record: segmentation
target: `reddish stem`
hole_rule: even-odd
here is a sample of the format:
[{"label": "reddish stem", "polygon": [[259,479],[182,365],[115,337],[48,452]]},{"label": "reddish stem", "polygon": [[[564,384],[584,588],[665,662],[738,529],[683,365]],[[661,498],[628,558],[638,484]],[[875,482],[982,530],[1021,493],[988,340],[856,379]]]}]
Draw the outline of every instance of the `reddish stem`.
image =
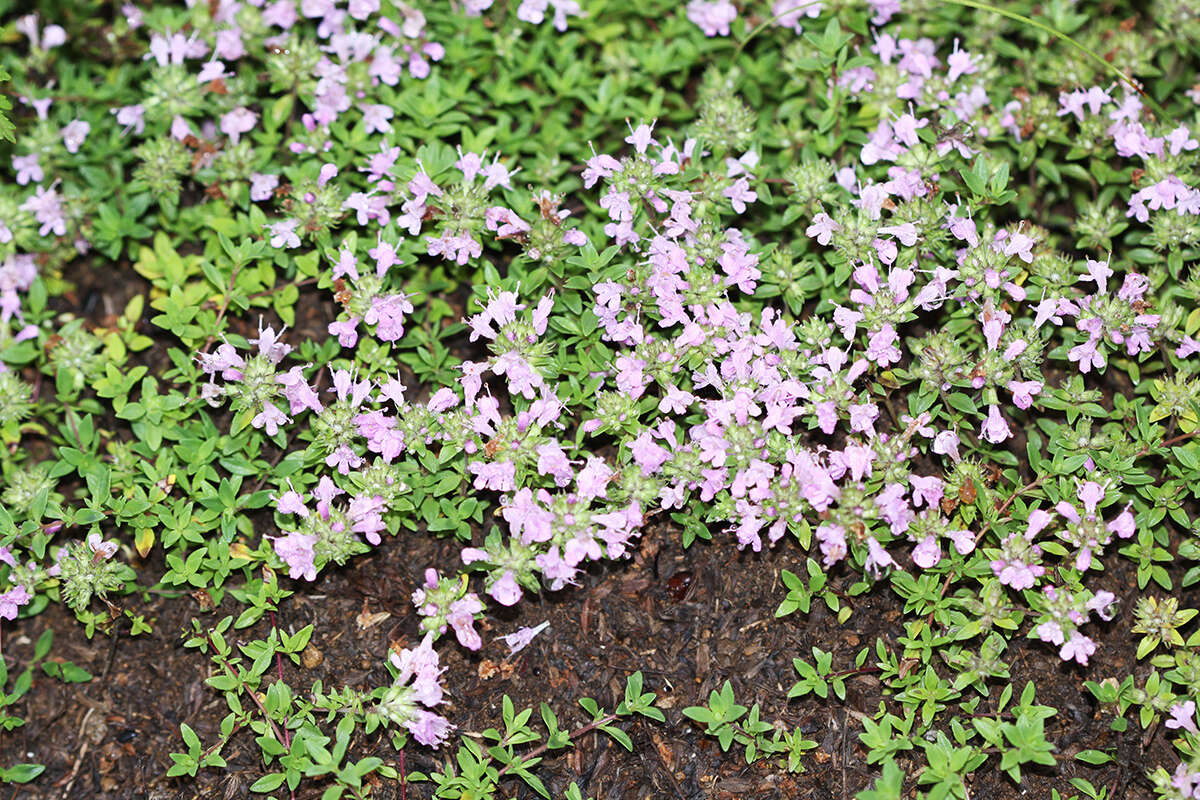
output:
[{"label": "reddish stem", "polygon": [[[280,653],[277,648],[275,653],[276,659],[278,679],[283,682],[282,661]],[[290,733],[287,726],[288,721],[285,714],[283,730],[285,740],[284,743],[286,748],[290,750]],[[270,610],[271,623],[274,631],[278,632],[278,628],[276,622],[276,615],[274,610]],[[289,789],[289,793],[291,800],[295,800],[294,790]]]}]

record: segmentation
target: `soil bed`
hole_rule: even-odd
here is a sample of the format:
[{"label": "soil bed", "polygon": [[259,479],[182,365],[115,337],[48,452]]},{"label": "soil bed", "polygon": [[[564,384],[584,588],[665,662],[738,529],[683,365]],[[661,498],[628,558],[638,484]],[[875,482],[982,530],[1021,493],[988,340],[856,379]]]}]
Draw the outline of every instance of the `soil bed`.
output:
[{"label": "soil bed", "polygon": [[[892,647],[901,624],[901,603],[883,588],[854,600],[854,613],[842,627],[818,600],[810,613],[775,621],[774,611],[783,595],[779,569],[803,570],[803,553],[792,542],[764,555],[740,552],[723,537],[682,550],[676,532],[653,526],[630,562],[584,573],[579,586],[523,604],[483,625],[485,645],[477,654],[446,647],[447,685],[455,688],[443,712],[465,733],[499,725],[501,696],[509,694],[519,709],[548,702],[564,724],[584,721],[576,700],[587,695],[610,709],[618,701],[626,674],[640,669],[667,716],[667,724],[627,723],[635,751],[628,753],[605,737],[587,736],[576,749],[542,763],[538,773],[556,798],[573,779],[587,795],[599,798],[792,798],[849,798],[872,782],[857,717],[874,715],[882,698],[879,682],[869,673],[850,680],[846,702],[809,697],[787,702],[787,690],[797,678],[790,661],[817,646],[833,653],[835,667],[850,668],[858,651],[881,638]],[[44,762],[47,771],[34,786],[18,787],[13,797],[177,800],[250,797],[246,787],[265,771],[248,734],[223,751],[230,769],[203,771],[196,781],[164,778],[171,752],[182,750],[179,723],[192,725],[205,744],[214,741],[226,704],[202,680],[211,673],[205,656],[181,646],[193,616],[213,625],[227,609],[205,613],[195,599],[150,596],[148,602],[126,601],[154,622],[153,634],[87,641],[80,626],[58,606],[4,630],[10,672],[20,671],[45,627],[56,630],[52,659],[72,661],[97,677],[85,684],[64,684],[35,670],[34,687],[16,711],[30,722],[1,740],[0,760]],[[387,541],[372,554],[297,590],[284,604],[276,622],[287,631],[314,624],[312,667],[283,664],[284,679],[303,689],[319,678],[328,686],[372,687],[386,681],[382,657],[392,640],[411,647],[417,630],[409,598],[426,563],[448,563],[454,543],[413,535]],[[1118,747],[1118,763],[1097,769],[1065,759],[1057,772],[1026,771],[1021,787],[993,768],[978,772],[972,793],[987,798],[1048,797],[1052,788],[1070,796],[1069,777],[1080,775],[1124,798],[1150,797],[1146,766],[1169,761],[1171,749],[1160,728],[1115,734],[1082,685],[1083,671],[1048,658],[1042,643],[1019,639],[1007,654],[1016,688],[1036,679],[1039,702],[1060,709],[1046,729],[1061,756],[1089,748]],[[736,747],[726,754],[680,713],[729,679],[741,704],[760,703],[763,719],[799,728],[820,746],[808,754],[805,773],[793,776],[765,764],[747,765]],[[1134,642],[1099,632],[1090,679],[1136,674],[1142,680],[1150,668],[1134,665]],[[1120,597],[1126,614],[1138,595],[1132,565],[1120,559],[1100,582]],[[551,626],[512,658],[500,635],[547,619]],[[399,761],[386,743],[372,737],[356,739],[351,753],[378,755],[399,768]],[[439,764],[430,751],[411,744],[405,754],[405,770],[431,771]],[[427,797],[429,784],[377,785],[379,798]],[[266,622],[240,633],[242,641],[266,635]],[[516,782],[507,786],[513,798],[537,796]],[[297,791],[298,799],[320,797],[319,789]],[[1196,591],[1183,591],[1180,601],[1195,604]],[[1125,629],[1120,615],[1106,631]]]}]

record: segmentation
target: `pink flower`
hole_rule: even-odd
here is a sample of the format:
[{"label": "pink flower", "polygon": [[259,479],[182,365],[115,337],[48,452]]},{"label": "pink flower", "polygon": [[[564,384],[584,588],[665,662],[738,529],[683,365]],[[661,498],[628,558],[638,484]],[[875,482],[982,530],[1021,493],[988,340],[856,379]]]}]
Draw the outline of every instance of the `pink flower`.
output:
[{"label": "pink flower", "polygon": [[929,569],[936,565],[940,562],[942,555],[936,536],[930,535],[917,544],[912,553],[912,559],[915,564],[923,569]]},{"label": "pink flower", "polygon": [[913,506],[919,508],[923,501],[930,508],[936,508],[943,497],[944,489],[944,482],[936,476],[928,476],[910,475],[909,481],[913,489]]},{"label": "pink flower", "polygon": [[863,568],[870,574],[878,578],[882,573],[883,569],[888,567],[899,568],[898,564],[892,557],[874,537],[867,536],[868,554]]},{"label": "pink flower", "polygon": [[1164,723],[1166,728],[1186,730],[1194,735],[1200,736],[1200,730],[1198,730],[1194,720],[1196,704],[1192,699],[1173,705],[1170,709],[1171,718]]},{"label": "pink flower", "polygon": [[757,199],[757,193],[751,190],[747,179],[743,177],[738,179],[734,184],[723,191],[723,196],[730,200],[732,207],[735,212],[740,214],[745,212],[747,203],[754,203]]},{"label": "pink flower", "polygon": [[879,415],[879,408],[875,404],[869,403],[851,405],[849,409],[850,425],[851,431],[866,433],[869,439],[874,436],[874,424]]},{"label": "pink flower", "polygon": [[265,8],[262,13],[262,23],[269,25],[276,26],[286,30],[290,29],[298,20],[295,0],[276,0],[278,1]]},{"label": "pink flower", "polygon": [[1080,485],[1077,491],[1077,496],[1090,516],[1094,513],[1098,505],[1103,499],[1105,495],[1104,487],[1094,481],[1089,480]]},{"label": "pink flower", "polygon": [[454,726],[441,716],[430,711],[422,709],[417,709],[412,712],[414,716],[403,724],[417,741],[424,745],[434,748],[438,747],[445,742]]},{"label": "pink flower", "polygon": [[343,475],[348,475],[351,470],[356,469],[363,464],[364,459],[346,444],[343,444],[327,456],[325,462],[327,466],[336,467],[339,473]]},{"label": "pink flower", "polygon": [[542,475],[549,475],[554,477],[556,485],[563,487],[568,486],[574,476],[569,460],[557,441],[551,441],[537,447],[535,451],[538,457],[537,468],[538,473]]},{"label": "pink flower", "polygon": [[293,489],[285,492],[277,498],[275,498],[276,508],[277,512],[283,514],[293,514],[302,517],[307,517],[310,512],[306,507],[300,494]]},{"label": "pink flower", "polygon": [[1012,434],[997,405],[991,405],[986,419],[981,428],[981,437],[994,444],[999,444],[1010,438]]},{"label": "pink flower", "polygon": [[144,114],[144,107],[139,104],[116,108],[111,111],[116,117],[117,123],[125,127],[124,132],[133,131],[135,135],[139,135],[144,131],[145,123],[143,118]]},{"label": "pink flower", "polygon": [[946,455],[956,462],[960,460],[958,449],[960,440],[956,432],[951,430],[945,430],[936,434],[933,440],[931,447],[934,453],[941,455]]},{"label": "pink flower", "polygon": [[818,527],[815,534],[820,544],[820,549],[823,554],[823,564],[828,567],[843,559],[847,553],[847,545],[844,528],[835,524],[825,523]]},{"label": "pink flower", "polygon": [[534,637],[549,627],[549,622],[545,621],[534,627],[522,627],[515,632],[502,637],[510,649],[510,655],[513,655],[527,647]]},{"label": "pink flower", "polygon": [[214,55],[218,58],[231,61],[235,61],[245,55],[246,50],[242,38],[242,31],[237,27],[219,30],[215,36]]},{"label": "pink flower", "polygon": [[390,122],[394,115],[392,108],[384,104],[368,104],[363,107],[363,123],[368,134],[379,133],[389,133],[392,129]]},{"label": "pink flower", "polygon": [[435,413],[441,413],[455,407],[458,403],[458,398],[454,391],[448,387],[443,387],[433,394],[430,398],[427,405],[430,412]]},{"label": "pink flower", "polygon": [[874,459],[874,453],[870,447],[865,445],[848,445],[840,453],[841,462],[850,473],[854,481],[858,481],[872,474],[872,463]]},{"label": "pink flower", "polygon": [[40,183],[44,178],[44,173],[38,162],[38,154],[34,153],[23,156],[12,156],[12,167],[17,173],[16,179],[18,184],[23,186],[32,183]]},{"label": "pink flower", "polygon": [[728,36],[730,32],[730,25],[737,16],[737,9],[727,0],[717,0],[713,2],[705,2],[705,0],[691,0],[686,7],[687,18],[699,27],[706,36]]},{"label": "pink flower", "polygon": [[625,138],[625,142],[634,146],[637,153],[644,154],[651,144],[657,144],[652,135],[653,131],[653,123],[649,125],[642,123],[635,129],[631,129],[631,135]]},{"label": "pink flower", "polygon": [[270,436],[274,436],[278,431],[278,427],[291,421],[289,417],[271,402],[265,402],[262,411],[252,418],[251,425],[257,429],[263,429]]},{"label": "pink flower", "polygon": [[[575,16],[582,16],[582,9],[576,0],[523,0],[517,12],[518,19],[533,24],[540,24],[544,21],[546,11],[552,6],[554,10],[553,26],[560,32],[566,31],[568,15]],[[487,5],[491,5],[490,0]]]},{"label": "pink flower", "polygon": [[255,202],[260,202],[268,200],[272,198],[275,190],[279,183],[279,176],[274,174],[251,173],[250,178],[250,199]]},{"label": "pink flower", "polygon": [[385,295],[374,298],[362,321],[369,325],[376,325],[376,335],[381,341],[392,342],[399,340],[404,334],[404,323],[405,315],[413,311],[414,307],[405,295]]},{"label": "pink flower", "polygon": [[1116,534],[1121,538],[1129,538],[1133,536],[1136,531],[1135,520],[1133,515],[1127,507],[1122,513],[1108,524],[1109,531]]},{"label": "pink flower", "polygon": [[[443,671],[439,666],[439,658],[432,646],[434,636],[433,631],[428,631],[419,646],[413,649],[403,649],[398,652],[392,651],[389,655],[389,661],[397,669],[396,684],[401,685],[413,680],[412,688],[416,691],[420,703],[429,706],[439,705],[442,700],[442,691],[437,681]],[[427,684],[419,688],[418,684]]]},{"label": "pink flower", "polygon": [[585,466],[576,476],[577,492],[581,499],[588,500],[598,497],[605,497],[607,489],[607,483],[614,473],[612,469],[602,459],[592,456],[589,457]]},{"label": "pink flower", "polygon": [[273,548],[277,556],[281,558],[289,568],[289,575],[292,579],[303,578],[309,581],[315,581],[317,572],[314,562],[315,554],[313,549],[318,539],[317,535],[308,535],[297,532],[292,532],[283,537],[273,538]]},{"label": "pink flower", "polygon": [[482,604],[473,592],[453,602],[446,616],[446,621],[455,631],[457,639],[461,645],[471,650],[478,650],[482,644],[482,640],[474,628],[474,615],[484,610]]},{"label": "pink flower", "polygon": [[11,620],[16,618],[20,608],[31,601],[32,596],[23,585],[17,585],[0,595],[0,618]]},{"label": "pink flower", "polygon": [[978,71],[978,66],[974,63],[973,58],[969,53],[958,49],[958,42],[956,38],[953,51],[947,59],[948,70],[946,76],[947,83],[953,84],[960,76],[973,74]]},{"label": "pink flower", "polygon": [[805,234],[810,237],[815,237],[819,244],[825,246],[829,245],[834,232],[841,230],[841,226],[834,221],[828,214],[823,212],[817,214],[813,219],[813,223],[805,230]]},{"label": "pink flower", "polygon": [[1086,604],[1086,608],[1091,611],[1095,611],[1101,619],[1107,621],[1112,619],[1114,613],[1112,607],[1116,601],[1116,597],[1112,592],[1104,591],[1098,591]]},{"label": "pink flower", "polygon": [[1068,360],[1072,362],[1078,362],[1080,371],[1086,374],[1093,368],[1100,369],[1104,368],[1106,362],[1104,356],[1098,349],[1098,337],[1093,336],[1086,341],[1072,348],[1068,353]]},{"label": "pink flower", "polygon": [[273,364],[277,364],[292,351],[292,347],[281,341],[280,336],[283,330],[276,334],[272,326],[267,326],[265,329],[261,328],[261,319],[258,338],[248,340],[249,344],[258,348],[260,354],[264,356]]},{"label": "pink flower", "polygon": [[899,340],[897,333],[891,324],[885,324],[880,330],[869,335],[866,355],[868,359],[875,362],[881,367],[886,367],[899,361],[902,355],[896,344]]},{"label": "pink flower", "polygon": [[290,249],[300,246],[300,239],[296,232],[300,221],[293,219],[287,219],[269,225],[270,233],[270,246],[278,248]]},{"label": "pink flower", "polygon": [[1064,644],[1065,638],[1061,627],[1058,622],[1051,620],[1041,624],[1036,628],[1036,632],[1040,640],[1057,646]]},{"label": "pink flower", "polygon": [[1018,231],[1009,235],[1004,241],[1002,250],[1004,254],[1009,256],[1016,255],[1027,264],[1032,263],[1033,257],[1032,249],[1036,242],[1034,239],[1027,235]]},{"label": "pink flower", "polygon": [[1024,382],[1013,380],[1008,383],[1007,387],[1013,395],[1013,402],[1018,408],[1027,409],[1032,405],[1034,395],[1039,394],[1043,388],[1041,383],[1037,381],[1024,381]]},{"label": "pink flower", "polygon": [[899,117],[892,123],[893,133],[897,139],[909,147],[915,146],[919,141],[917,130],[926,127],[929,121],[923,118],[918,121],[911,113],[905,113]]},{"label": "pink flower", "polygon": [[90,131],[90,123],[80,120],[75,120],[70,123],[61,129],[61,134],[64,140],[64,144],[68,152],[73,154],[77,153]]},{"label": "pink flower", "polygon": [[522,595],[521,587],[517,583],[512,570],[507,570],[500,579],[494,582],[488,589],[488,594],[500,604],[506,606],[515,605],[520,599]]},{"label": "pink flower", "polygon": [[468,470],[476,476],[472,486],[479,491],[485,489],[500,492],[509,492],[515,490],[515,463],[511,461],[489,462],[472,461],[468,465]]},{"label": "pink flower", "polygon": [[337,336],[339,344],[343,347],[354,347],[358,340],[357,324],[361,321],[359,317],[352,317],[348,320],[342,321],[337,321],[329,323],[327,330],[330,336]]},{"label": "pink flower", "polygon": [[88,548],[93,554],[93,558],[99,560],[107,560],[117,553],[118,546],[115,541],[104,541],[102,537],[99,533],[93,532],[86,537],[86,544]]},{"label": "pink flower", "polygon": [[427,254],[433,256],[441,256],[448,261],[454,261],[461,265],[466,264],[470,258],[481,256],[483,246],[466,231],[464,230],[455,235],[446,234],[441,237],[426,237],[427,247]]},{"label": "pink flower", "polygon": [[1095,652],[1097,646],[1091,639],[1076,631],[1071,634],[1070,638],[1061,648],[1059,654],[1061,659],[1065,661],[1074,660],[1081,665],[1087,665],[1089,656]]},{"label": "pink flower", "polygon": [[253,130],[258,120],[258,115],[245,107],[240,107],[223,115],[221,119],[220,128],[222,132],[229,136],[232,142],[237,143],[241,135]]},{"label": "pink flower", "polygon": [[[323,475],[319,481],[317,487],[311,491],[313,498],[326,506],[339,496],[346,493],[338,487],[328,475]],[[426,574],[428,578],[429,571]]]},{"label": "pink flower", "polygon": [[324,187],[332,178],[337,176],[339,171],[335,163],[325,163],[320,167],[317,183],[319,187]]},{"label": "pink flower", "polygon": [[970,553],[975,549],[976,543],[976,537],[968,530],[952,530],[947,532],[947,535],[951,540],[956,551],[961,555],[966,555]]},{"label": "pink flower", "polygon": [[[990,566],[1002,585],[1006,585],[1018,590],[1030,589],[1034,586],[1038,578],[1045,574],[1046,569],[1039,564],[1031,564],[1018,560],[1007,560],[1002,558],[991,561]],[[1031,550],[1033,559],[1041,553],[1039,547],[1033,546]],[[1016,533],[1004,543],[1006,551],[1011,545],[1011,541],[1014,537],[1021,538]]]},{"label": "pink flower", "polygon": [[1043,509],[1035,509],[1029,513],[1027,529],[1024,537],[1031,541],[1039,533],[1052,521],[1053,515]]},{"label": "pink flower", "polygon": [[671,452],[654,442],[652,434],[648,431],[643,431],[630,445],[630,451],[635,463],[641,467],[643,475],[649,476],[658,471],[671,458]]}]

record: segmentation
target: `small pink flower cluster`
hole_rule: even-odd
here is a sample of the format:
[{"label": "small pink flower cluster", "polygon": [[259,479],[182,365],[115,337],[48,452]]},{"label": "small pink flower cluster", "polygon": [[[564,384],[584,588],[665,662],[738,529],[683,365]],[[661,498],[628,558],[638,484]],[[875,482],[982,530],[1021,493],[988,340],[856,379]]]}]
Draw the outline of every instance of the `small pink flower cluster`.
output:
[{"label": "small pink flower cluster", "polygon": [[390,666],[396,671],[393,683],[386,691],[376,707],[376,713],[390,722],[403,726],[423,745],[436,748],[445,742],[454,728],[445,718],[429,710],[443,703],[444,692],[440,677],[445,670],[439,666],[439,656],[433,648],[433,633],[427,633],[416,648],[393,650],[389,655]]},{"label": "small pink flower cluster", "polygon": [[310,499],[315,502],[315,511],[310,511],[303,495],[292,488],[275,498],[275,509],[279,514],[293,515],[297,520],[297,530],[283,530],[283,537],[270,537],[275,553],[289,569],[289,577],[315,581],[319,567],[330,561],[341,563],[360,547],[359,535],[372,545],[381,543],[380,533],[387,529],[382,516],[389,510],[383,496],[363,492],[350,498],[345,508],[333,507],[333,501],[347,492],[339,488],[328,475],[322,477],[310,494]]},{"label": "small pink flower cluster", "polygon": [[1087,665],[1089,657],[1097,650],[1094,641],[1076,629],[1087,622],[1090,612],[1095,611],[1102,620],[1110,620],[1113,614],[1111,608],[1117,598],[1110,592],[1100,591],[1089,597],[1082,593],[1075,593],[1062,588],[1047,586],[1042,589],[1045,600],[1043,620],[1034,630],[1041,641],[1060,646],[1059,657],[1065,661],[1073,660],[1082,665]]},{"label": "small pink flower cluster", "polygon": [[413,592],[412,601],[422,618],[421,627],[432,635],[441,635],[449,628],[454,629],[459,644],[473,651],[482,647],[482,641],[473,624],[483,610],[483,604],[475,593],[467,591],[467,581],[441,577],[435,569],[429,567],[425,572],[424,584]]},{"label": "small pink flower cluster", "polygon": [[[210,379],[201,389],[201,396],[212,405],[219,405],[224,398],[231,399],[235,410],[249,415],[249,424],[273,437],[281,427],[293,420],[276,405],[277,398],[287,400],[291,414],[297,414],[306,409],[320,412],[321,406],[317,393],[303,378],[303,366],[295,366],[284,372],[279,372],[276,367],[292,350],[291,346],[282,342],[272,326],[260,330],[258,338],[250,340],[250,344],[257,347],[258,353],[244,358],[233,345],[225,341],[212,352],[202,352],[196,357],[201,369]],[[216,379],[218,375],[224,382],[218,386]]]}]

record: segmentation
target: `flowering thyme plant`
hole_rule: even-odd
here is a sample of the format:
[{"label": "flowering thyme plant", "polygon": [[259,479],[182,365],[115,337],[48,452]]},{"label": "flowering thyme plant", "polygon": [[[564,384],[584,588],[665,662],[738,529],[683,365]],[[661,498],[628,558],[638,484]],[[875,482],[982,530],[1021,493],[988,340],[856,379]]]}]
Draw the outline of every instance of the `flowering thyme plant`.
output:
[{"label": "flowering thyme plant", "polygon": [[[599,563],[634,559],[648,532],[664,528],[686,545],[724,535],[746,554],[745,569],[770,569],[769,553],[805,551],[806,578],[784,570],[783,617],[820,598],[841,624],[878,597],[895,601],[895,631],[844,668],[815,646],[788,698],[846,696],[847,680],[878,672],[883,700],[859,735],[879,773],[859,798],[901,797],[906,774],[930,797],[967,797],[970,774],[994,768],[1016,781],[1070,756],[1047,735],[1034,682],[1014,698],[1015,655],[1065,664],[1122,736],[1132,707],[1147,736],[1170,737],[1172,759],[1139,776],[1162,799],[1200,798],[1196,716],[1200,642],[1187,590],[1200,581],[1195,505],[1200,493],[1200,61],[1200,17],[1180,0],[1156,0],[1153,15],[1124,22],[1112,5],[865,2],[522,3],[227,0],[70,11],[61,3],[5,22],[15,45],[0,55],[0,303],[0,620],[12,626],[61,601],[94,633],[146,632],[151,625],[124,600],[140,591],[197,590],[207,606],[244,605],[215,624],[195,623],[186,644],[211,658],[210,685],[230,706],[209,746],[186,724],[171,777],[225,765],[222,748],[251,731],[270,771],[249,786],[263,794],[311,780],[330,796],[367,797],[375,780],[407,780],[404,770],[349,743],[387,729],[391,748],[459,746],[458,759],[429,776],[439,797],[490,796],[513,777],[548,795],[530,769],[544,753],[597,729],[626,744],[618,716],[665,721],[637,671],[614,713],[585,704],[590,720],[568,735],[545,705],[546,744],[509,701],[485,751],[457,721],[455,661],[496,646],[516,655],[546,624],[497,633],[529,600],[584,584]],[[314,663],[313,627],[288,632],[275,619],[288,597],[415,537],[445,538],[449,559],[413,565],[412,581],[387,589],[408,609],[376,686],[291,690],[281,665]],[[797,772],[815,742],[737,702],[729,682],[683,712],[722,744]],[[1069,753],[1096,768],[1115,762],[1120,743]],[[1114,678],[1114,653],[1131,641],[1136,663]],[[95,283],[115,286],[94,303],[79,294]],[[231,644],[226,634],[254,626],[257,639]]]}]

